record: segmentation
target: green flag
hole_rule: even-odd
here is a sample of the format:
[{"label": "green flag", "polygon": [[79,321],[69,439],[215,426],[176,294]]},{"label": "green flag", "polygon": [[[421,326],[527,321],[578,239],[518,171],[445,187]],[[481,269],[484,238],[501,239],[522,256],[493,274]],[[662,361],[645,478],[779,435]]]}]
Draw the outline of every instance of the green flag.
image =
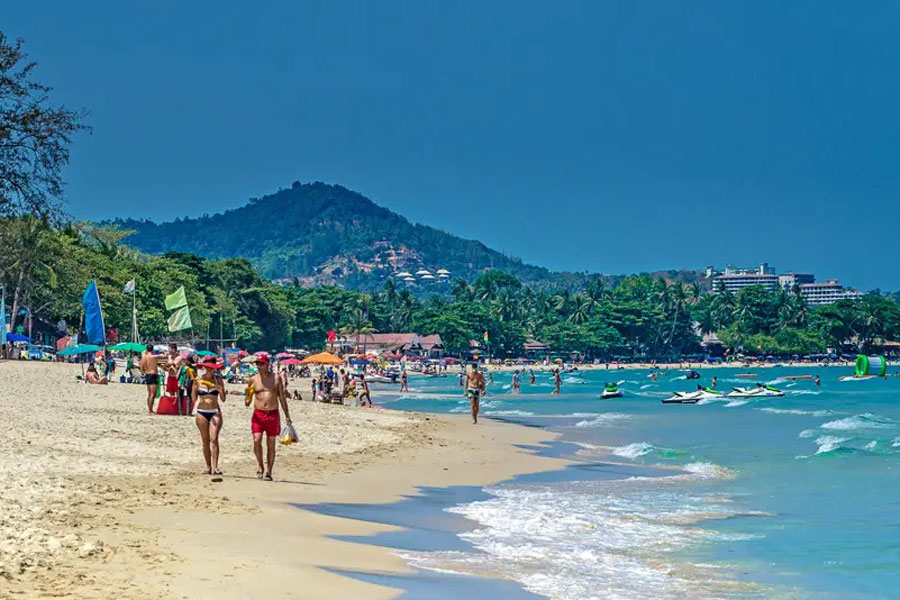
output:
[{"label": "green flag", "polygon": [[[168,330],[171,332],[179,331],[191,328],[192,324],[188,307],[184,306],[174,312],[168,319]],[[183,294],[183,287],[182,289],[182,296]]]},{"label": "green flag", "polygon": [[165,304],[166,309],[170,311],[187,305],[186,296],[184,286],[182,286],[172,294],[166,297]]}]

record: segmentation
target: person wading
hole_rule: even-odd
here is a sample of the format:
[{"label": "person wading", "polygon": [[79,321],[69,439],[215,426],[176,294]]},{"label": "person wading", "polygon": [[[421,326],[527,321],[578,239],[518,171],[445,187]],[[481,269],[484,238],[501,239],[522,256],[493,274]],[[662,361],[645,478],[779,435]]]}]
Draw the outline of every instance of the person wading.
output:
[{"label": "person wading", "polygon": [[477,424],[477,419],[480,406],[480,397],[485,393],[486,383],[484,375],[479,371],[477,363],[472,365],[471,373],[466,376],[465,385],[465,395],[470,401],[473,424]]}]

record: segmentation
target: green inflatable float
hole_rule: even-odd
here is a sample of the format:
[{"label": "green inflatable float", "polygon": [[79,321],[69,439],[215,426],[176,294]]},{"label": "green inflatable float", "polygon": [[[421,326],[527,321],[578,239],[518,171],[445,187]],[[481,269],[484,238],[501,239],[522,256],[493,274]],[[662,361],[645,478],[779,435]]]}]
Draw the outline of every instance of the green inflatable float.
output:
[{"label": "green inflatable float", "polygon": [[858,355],[855,366],[855,377],[862,377],[871,376],[882,377],[886,376],[887,364],[884,356],[872,356]]}]

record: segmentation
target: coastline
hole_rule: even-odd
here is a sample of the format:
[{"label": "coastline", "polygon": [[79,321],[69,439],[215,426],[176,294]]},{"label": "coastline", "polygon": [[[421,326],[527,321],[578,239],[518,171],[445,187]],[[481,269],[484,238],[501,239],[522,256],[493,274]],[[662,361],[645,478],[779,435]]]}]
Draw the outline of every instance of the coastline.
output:
[{"label": "coastline", "polygon": [[388,548],[336,540],[325,536],[366,535],[393,529],[389,526],[323,515],[298,508],[294,504],[391,502],[425,487],[490,484],[519,474],[558,469],[568,461],[538,456],[520,446],[536,446],[556,438],[551,432],[486,419],[473,427],[466,416],[424,414],[291,402],[290,409],[302,441],[291,447],[278,446],[274,483],[257,482],[250,443],[249,415],[239,398],[231,396],[224,407],[225,425],[222,436],[224,481],[217,483],[198,473],[202,468],[199,439],[191,419],[147,415],[142,385],[89,386],[75,381],[74,365],[0,362],[0,414],[13,425],[0,450],[6,457],[0,470],[10,483],[0,497],[4,514],[0,572],[12,597],[144,598],[237,597],[268,594],[294,598],[394,598],[403,590],[367,583],[334,572],[408,573],[412,570]]}]

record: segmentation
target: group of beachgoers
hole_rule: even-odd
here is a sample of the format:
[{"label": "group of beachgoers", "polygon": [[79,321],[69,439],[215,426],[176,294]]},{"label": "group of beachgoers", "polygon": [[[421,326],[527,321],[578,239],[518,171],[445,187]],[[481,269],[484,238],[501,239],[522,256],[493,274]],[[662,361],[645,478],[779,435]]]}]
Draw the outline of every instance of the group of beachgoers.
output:
[{"label": "group of beachgoers", "polygon": [[[372,407],[371,394],[364,373],[351,374],[350,370],[342,367],[337,370],[330,366],[313,376],[311,384],[313,399],[318,401],[325,402],[332,398],[336,398],[340,401],[347,399],[357,399],[361,406]],[[302,400],[302,396],[297,392],[295,397]]]},{"label": "group of beachgoers", "polygon": [[[165,355],[155,355],[152,344],[147,346],[140,359],[140,368],[147,391],[147,412],[153,415],[153,408],[160,382],[160,368],[170,377],[188,377],[189,384],[178,389],[187,388],[189,395],[184,401],[189,401],[184,414],[189,414],[192,406],[196,425],[200,433],[206,470],[202,473],[218,477],[223,476],[219,466],[219,435],[224,424],[221,404],[225,402],[228,394],[222,372],[226,365],[213,356],[197,361],[191,356],[183,357],[174,343]],[[267,353],[256,353],[255,358],[256,373],[250,376],[243,393],[245,406],[253,405],[251,424],[254,454],[257,461],[257,478],[272,482],[277,440],[281,432],[281,409],[288,427],[292,425],[287,400],[287,374],[285,370],[277,374],[271,370],[271,359]],[[266,450],[264,463],[263,440],[265,436]],[[239,396],[241,392],[230,392]]]}]

